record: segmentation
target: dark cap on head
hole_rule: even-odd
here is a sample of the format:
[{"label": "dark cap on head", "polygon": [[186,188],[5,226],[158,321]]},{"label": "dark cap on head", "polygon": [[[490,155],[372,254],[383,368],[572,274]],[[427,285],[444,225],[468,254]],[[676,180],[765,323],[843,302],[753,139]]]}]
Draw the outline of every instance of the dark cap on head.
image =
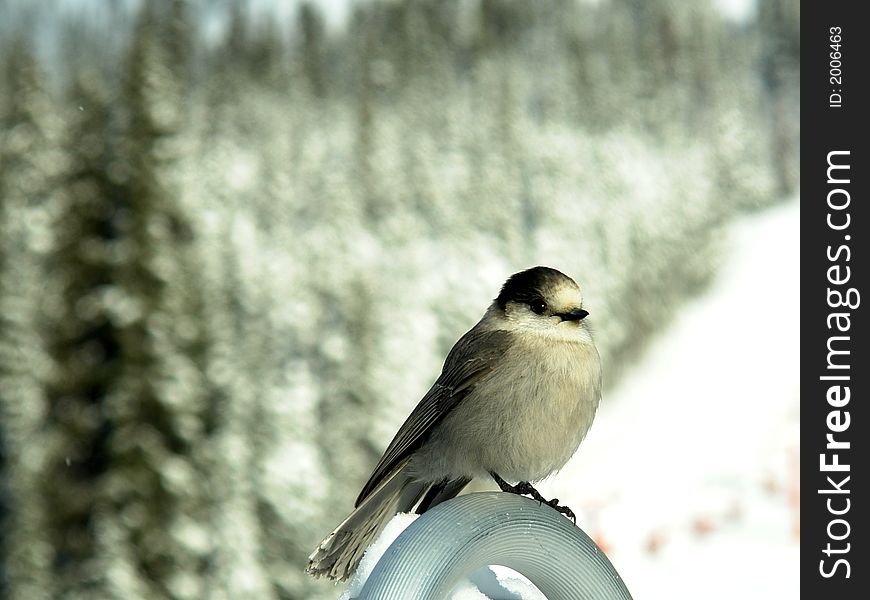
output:
[{"label": "dark cap on head", "polygon": [[496,299],[497,304],[503,311],[508,302],[527,303],[539,298],[547,298],[552,289],[567,281],[576,285],[571,278],[559,271],[549,267],[537,266],[512,275],[505,283]]}]

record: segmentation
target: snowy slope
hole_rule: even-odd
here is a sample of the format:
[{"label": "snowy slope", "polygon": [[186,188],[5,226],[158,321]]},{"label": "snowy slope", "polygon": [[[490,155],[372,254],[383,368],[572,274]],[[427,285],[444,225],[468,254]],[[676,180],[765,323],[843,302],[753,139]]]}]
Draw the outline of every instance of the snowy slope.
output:
[{"label": "snowy slope", "polygon": [[[683,308],[680,318],[652,345],[645,358],[605,402],[589,436],[574,459],[555,477],[537,486],[547,497],[557,496],[577,512],[579,524],[601,544],[637,599],[798,598],[797,576],[799,539],[798,453],[799,435],[799,201],[795,201],[736,223],[731,233],[731,256],[708,293]],[[413,518],[400,515],[373,552],[379,554]],[[485,598],[472,584],[465,584],[455,598]],[[375,561],[370,557],[349,592],[356,593]],[[540,597],[535,589],[521,597]]]}]

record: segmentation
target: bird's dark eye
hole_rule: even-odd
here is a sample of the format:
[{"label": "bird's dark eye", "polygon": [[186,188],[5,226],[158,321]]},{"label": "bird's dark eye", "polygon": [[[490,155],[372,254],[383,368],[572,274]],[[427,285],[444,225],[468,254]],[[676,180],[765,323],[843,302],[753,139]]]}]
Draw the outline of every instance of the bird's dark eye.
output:
[{"label": "bird's dark eye", "polygon": [[540,299],[536,299],[531,301],[529,305],[532,311],[540,315],[544,313],[547,307],[546,303]]}]

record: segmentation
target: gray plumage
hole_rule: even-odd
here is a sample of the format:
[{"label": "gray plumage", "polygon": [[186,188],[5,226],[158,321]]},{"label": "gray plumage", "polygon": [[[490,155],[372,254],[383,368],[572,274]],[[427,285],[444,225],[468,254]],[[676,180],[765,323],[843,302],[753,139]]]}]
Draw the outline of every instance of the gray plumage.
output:
[{"label": "gray plumage", "polygon": [[415,510],[420,513],[456,495],[474,478],[489,478],[493,473],[508,481],[536,482],[558,471],[574,453],[590,427],[600,399],[601,381],[600,361],[585,318],[580,290],[573,280],[555,269],[536,267],[511,276],[480,321],[457,342],[447,356],[440,376],[407,418],[384,453],[358,497],[352,514],[325,538],[309,558],[308,573],[344,580],[355,571],[363,554],[395,513]]}]

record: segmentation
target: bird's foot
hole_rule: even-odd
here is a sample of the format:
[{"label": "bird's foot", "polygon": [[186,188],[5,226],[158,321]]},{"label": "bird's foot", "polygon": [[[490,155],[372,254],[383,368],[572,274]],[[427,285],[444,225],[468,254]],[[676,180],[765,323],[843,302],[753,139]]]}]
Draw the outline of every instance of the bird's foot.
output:
[{"label": "bird's foot", "polygon": [[515,486],[509,484],[494,472],[491,475],[502,491],[512,493],[519,495],[526,495],[537,501],[541,504],[545,504],[569,518],[571,518],[576,526],[576,516],[572,510],[568,507],[559,505],[557,498],[549,500],[545,499],[529,482],[520,482]]},{"label": "bird's foot", "polygon": [[575,513],[567,506],[557,504],[559,499],[555,498],[544,504],[546,504],[558,512],[564,515],[572,520],[575,525],[577,521]]}]

